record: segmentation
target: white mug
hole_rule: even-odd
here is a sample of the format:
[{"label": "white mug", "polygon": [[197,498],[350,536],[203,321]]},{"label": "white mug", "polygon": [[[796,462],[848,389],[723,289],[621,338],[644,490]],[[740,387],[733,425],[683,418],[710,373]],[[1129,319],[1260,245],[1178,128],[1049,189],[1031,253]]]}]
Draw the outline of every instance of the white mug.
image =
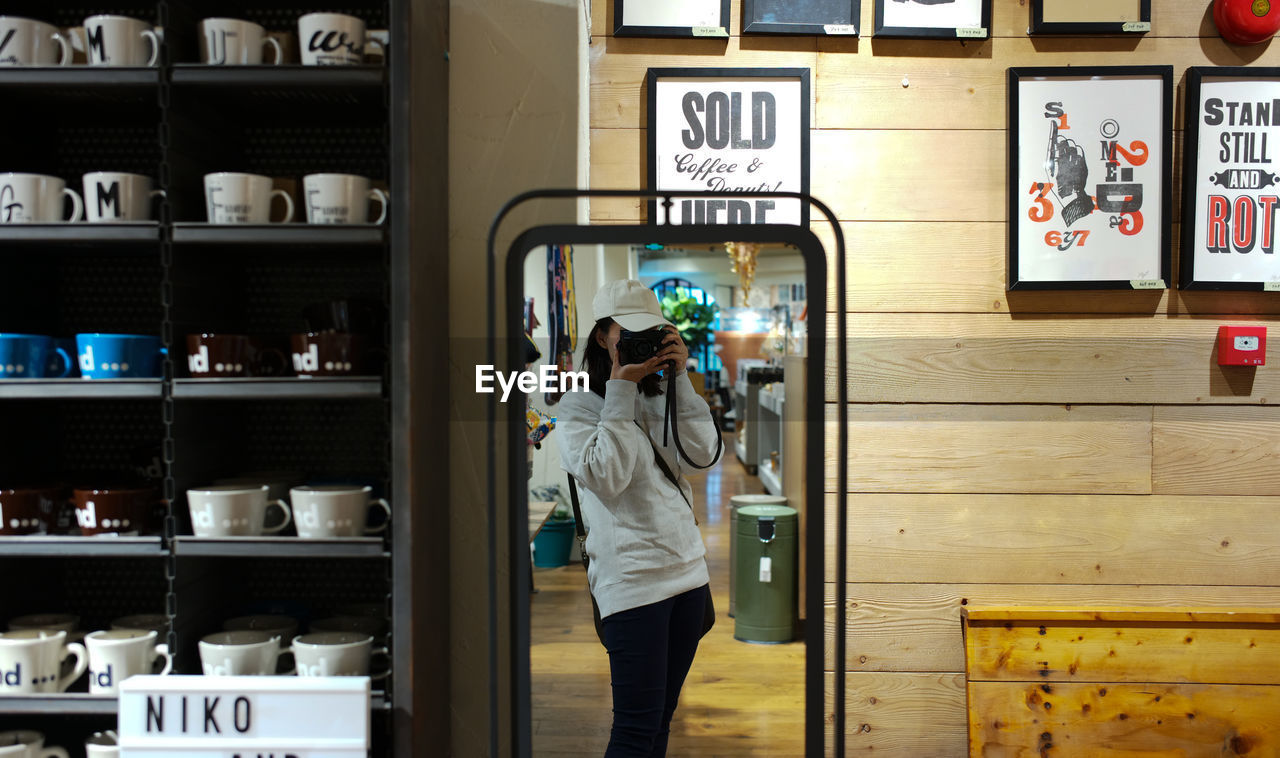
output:
[{"label": "white mug", "polygon": [[53,65],[66,66],[71,63],[73,54],[71,42],[57,27],[40,21],[12,16],[0,15],[0,66],[23,66],[27,65],[46,66]]},{"label": "white mug", "polygon": [[278,195],[286,204],[286,216],[278,223],[292,222],[294,214],[293,200],[285,190],[272,188],[272,181],[269,177],[246,173],[220,172],[205,175],[204,180],[209,224],[264,224],[270,221],[271,200]]},{"label": "white mug", "polygon": [[377,201],[382,208],[374,224],[382,224],[387,218],[388,196],[382,189],[370,188],[370,179],[358,175],[329,173],[305,175],[303,179],[307,219],[310,224],[364,224],[369,222],[369,200]]},{"label": "white mug", "polygon": [[8,628],[12,630],[33,629],[43,629],[66,632],[72,641],[76,641],[77,634],[76,630],[80,621],[79,617],[73,614],[51,613],[42,613],[40,614],[31,614],[13,618],[8,623]]},{"label": "white mug", "polygon": [[96,732],[87,739],[85,743],[86,758],[117,758],[119,754],[118,737],[115,731],[108,730],[104,732]]},{"label": "white mug", "polygon": [[249,630],[265,632],[277,638],[281,648],[297,635],[299,625],[297,620],[289,616],[276,614],[259,614],[237,617],[225,620],[222,625],[223,631],[234,631]]},{"label": "white mug", "polygon": [[155,66],[158,60],[161,42],[153,26],[140,20],[124,16],[112,15],[95,15],[85,19],[84,26],[86,37],[88,61],[90,65],[107,66]]},{"label": "white mug", "polygon": [[274,52],[274,59],[270,64],[279,65],[283,60],[283,51],[278,41],[266,35],[264,27],[252,22],[228,18],[206,18],[199,23],[201,60],[206,64],[219,65],[257,65],[263,63],[263,44],[270,46]]},{"label": "white mug", "polygon": [[381,40],[368,38],[364,21],[356,17],[338,13],[312,13],[301,16],[298,21],[301,62],[305,65],[357,65],[363,63],[365,46],[370,43],[382,48]]},{"label": "white mug", "polygon": [[[290,648],[282,647],[280,639],[268,632],[240,630],[216,632],[205,636],[197,644],[204,674],[218,676],[273,675],[277,674],[278,660],[285,652],[292,652]],[[285,673],[293,674],[292,670]]]},{"label": "white mug", "polygon": [[[168,674],[172,671],[172,660],[166,644],[156,644],[157,632],[138,630],[106,630],[93,632],[85,636],[85,645],[89,658],[89,694],[118,694],[121,681],[135,675]],[[157,672],[155,663],[163,661],[162,669]]]},{"label": "white mug", "polygon": [[151,179],[143,175],[119,172],[90,172],[83,175],[83,193],[86,221],[94,223],[103,223],[145,221],[152,219],[151,204],[152,198],[165,196],[164,190],[155,190]]},{"label": "white mug", "polygon": [[29,730],[0,732],[0,758],[69,758],[68,752],[60,747],[44,747],[45,736],[41,733]]},{"label": "white mug", "polygon": [[290,494],[298,536],[304,538],[353,537],[384,532],[387,527],[389,520],[371,528],[366,526],[370,509],[376,506],[383,509],[389,519],[391,515],[391,507],[385,499],[370,499],[372,488],[367,486],[327,485],[295,487],[290,490]]},{"label": "white mug", "polygon": [[[265,485],[216,485],[188,490],[187,495],[194,534],[198,537],[256,536],[281,532],[290,522],[293,516],[290,507],[280,500],[268,500],[269,487]],[[284,513],[279,523],[268,527],[266,523],[267,508],[274,505]]]},{"label": "white mug", "polygon": [[136,614],[117,618],[110,620],[110,628],[114,630],[131,630],[154,631],[159,635],[167,635],[169,628],[169,617],[162,614]]},{"label": "white mug", "polygon": [[[42,629],[24,629],[0,633],[0,695],[64,692],[86,669],[88,663],[85,648],[78,643],[66,643],[67,632]],[[77,659],[73,668],[66,676],[61,673],[63,661],[72,656]]]},{"label": "white mug", "polygon": [[[315,632],[294,638],[292,646],[298,676],[309,677],[340,676],[368,676],[370,671],[370,662],[372,654],[389,655],[386,647],[373,648],[373,637],[356,632]],[[374,679],[385,678],[390,673],[389,669],[370,677]]]},{"label": "white mug", "polygon": [[[80,196],[73,190],[66,187],[66,182],[58,177],[38,174],[16,173],[0,173],[0,223],[58,223],[66,221],[80,221],[83,216],[83,203]],[[63,218],[65,209],[64,196],[72,200],[72,216],[68,219]]]}]

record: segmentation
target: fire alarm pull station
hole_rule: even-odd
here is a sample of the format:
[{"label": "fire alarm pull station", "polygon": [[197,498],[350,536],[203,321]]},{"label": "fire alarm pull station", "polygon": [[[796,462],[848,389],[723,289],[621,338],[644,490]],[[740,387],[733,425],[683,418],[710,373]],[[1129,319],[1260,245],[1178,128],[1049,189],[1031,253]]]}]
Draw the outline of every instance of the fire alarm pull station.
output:
[{"label": "fire alarm pull station", "polygon": [[1226,366],[1256,366],[1265,365],[1266,326],[1230,326],[1224,325],[1219,327],[1218,340],[1218,364]]}]

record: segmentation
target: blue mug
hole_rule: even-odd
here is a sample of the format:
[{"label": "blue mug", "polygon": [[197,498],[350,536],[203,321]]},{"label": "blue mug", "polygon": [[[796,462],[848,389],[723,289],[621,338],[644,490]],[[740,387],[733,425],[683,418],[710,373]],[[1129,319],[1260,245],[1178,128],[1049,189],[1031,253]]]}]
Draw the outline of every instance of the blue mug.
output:
[{"label": "blue mug", "polygon": [[76,334],[78,361],[82,378],[89,379],[159,378],[163,375],[162,363],[167,351],[158,337],[144,335],[100,334]]},{"label": "blue mug", "polygon": [[51,337],[39,335],[0,333],[0,379],[60,378],[68,376],[74,364],[68,353],[55,345]]}]

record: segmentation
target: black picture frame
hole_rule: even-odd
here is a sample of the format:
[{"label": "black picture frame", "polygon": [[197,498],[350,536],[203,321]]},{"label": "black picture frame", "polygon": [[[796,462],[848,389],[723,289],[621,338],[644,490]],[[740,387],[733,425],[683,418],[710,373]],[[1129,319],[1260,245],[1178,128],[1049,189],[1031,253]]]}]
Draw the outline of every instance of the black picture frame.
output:
[{"label": "black picture frame", "polygon": [[896,2],[900,0],[874,0],[874,37],[893,38],[973,39],[985,40],[990,37],[992,10],[991,0],[957,0],[961,2],[980,2],[981,27],[938,27],[916,26],[886,26],[886,2]]},{"label": "black picture frame", "polygon": [[1029,35],[1083,35],[1106,34],[1145,34],[1151,30],[1152,14],[1152,0],[1140,0],[1139,18],[1135,21],[1059,22],[1044,22],[1044,3],[1049,2],[1071,2],[1071,0],[1031,0]]},{"label": "black picture frame", "polygon": [[[807,68],[650,68],[646,76],[647,110],[646,148],[647,152],[646,187],[653,190],[671,190],[673,197],[689,197],[695,190],[659,186],[659,142],[661,138],[659,121],[663,115],[658,102],[658,84],[665,79],[735,80],[756,79],[768,81],[794,79],[799,81],[798,112],[793,116],[798,119],[799,137],[798,155],[791,157],[799,171],[799,187],[784,186],[770,187],[766,189],[798,192],[808,194],[810,190],[810,116],[812,104],[811,85],[811,71]],[[647,223],[658,226],[657,200],[648,200]],[[809,207],[800,202],[798,226],[808,227],[809,222]],[[784,117],[779,105],[779,120]],[[664,221],[664,225],[678,226],[683,224],[669,224]]]},{"label": "black picture frame", "polygon": [[[1227,169],[1221,163],[1202,160],[1200,154],[1201,126],[1206,120],[1202,109],[1206,88],[1221,82],[1249,82],[1250,102],[1268,106],[1266,118],[1269,128],[1279,131],[1280,114],[1270,113],[1274,106],[1271,99],[1256,87],[1259,82],[1268,81],[1275,84],[1275,91],[1280,92],[1280,67],[1191,67],[1187,69],[1184,132],[1182,230],[1179,279],[1179,288],[1187,290],[1252,291],[1280,291],[1280,263],[1273,266],[1275,273],[1265,279],[1255,275],[1242,279],[1226,279],[1196,266],[1203,240],[1206,244],[1205,253],[1210,255],[1226,253],[1221,260],[1226,262],[1245,263],[1244,256],[1261,251],[1265,262],[1267,237],[1271,236],[1274,245],[1276,210],[1280,205],[1274,198],[1280,195],[1280,177],[1260,169]],[[1223,248],[1216,253],[1208,248],[1212,210],[1199,202],[1206,187],[1202,182],[1222,186],[1226,195],[1230,195],[1230,225]],[[1258,202],[1251,204],[1255,225],[1248,246],[1236,245],[1237,236],[1235,203],[1247,196],[1245,188],[1229,187],[1232,178],[1251,171],[1259,171]],[[1223,113],[1219,106],[1220,121],[1229,128],[1240,129],[1242,125],[1230,126],[1236,117]],[[1268,198],[1273,210],[1264,222],[1259,207],[1266,208]],[[1201,234],[1201,217],[1207,210],[1209,215],[1204,224],[1205,235]],[[1260,112],[1255,108],[1249,119],[1251,124],[1259,119]],[[1228,149],[1219,141],[1214,144],[1215,149]],[[1263,244],[1255,250],[1260,235]],[[1262,145],[1266,145],[1264,131]]]},{"label": "black picture frame", "polygon": [[[742,34],[858,36],[861,23],[861,0],[743,0]],[[776,9],[776,17],[769,20],[764,18],[772,9]],[[826,20],[815,20],[815,16],[824,16]]]},{"label": "black picture frame", "polygon": [[[1172,153],[1174,84],[1172,66],[1075,66],[1067,67],[1016,67],[1008,69],[1008,290],[1162,290],[1170,287],[1172,272]],[[1161,81],[1160,104],[1145,108],[1132,97],[1124,103],[1142,113],[1159,112],[1160,126],[1155,129],[1160,148],[1159,177],[1145,185],[1159,187],[1159,224],[1153,227],[1157,233],[1159,277],[1141,275],[1141,270],[1130,278],[1073,278],[1047,279],[1024,275],[1031,266],[1022,266],[1020,244],[1025,224],[1047,224],[1057,212],[1049,198],[1042,205],[1050,219],[1035,219],[1023,204],[1039,177],[1022,175],[1023,163],[1047,165],[1053,158],[1058,131],[1052,128],[1048,152],[1041,141],[1027,147],[1029,159],[1022,161],[1022,82],[1056,79],[1090,82],[1157,78]],[[1121,169],[1114,141],[1110,155],[1118,176],[1094,177],[1093,187],[1098,195],[1078,194],[1076,201],[1087,198],[1089,211],[1068,222],[1068,226],[1099,212],[1100,234],[1110,229],[1143,228],[1140,211],[1151,204],[1139,204],[1138,213],[1103,210],[1097,204],[1103,185],[1120,188],[1132,180],[1132,166],[1145,164],[1150,154],[1148,144],[1139,149],[1131,142],[1126,146],[1140,153],[1141,162]],[[1089,148],[1079,148],[1086,161],[1099,155],[1099,133],[1088,128],[1092,122],[1076,123],[1080,138]],[[1092,251],[1103,245],[1106,249],[1121,248],[1124,237],[1115,235],[1094,240]],[[1039,182],[1041,198],[1047,198],[1053,183]],[[1060,231],[1061,235],[1074,234],[1082,247],[1088,238],[1076,232]],[[1031,238],[1046,230],[1028,226]],[[1109,213],[1117,213],[1104,225],[1100,221]],[[1095,105],[1103,100],[1094,96],[1088,101]],[[1127,205],[1132,199],[1127,196],[1117,202]],[[1105,144],[1100,158],[1106,162]],[[1107,139],[1119,135],[1102,133]],[[1119,124],[1108,118],[1119,132]],[[1119,154],[1126,154],[1122,144]]]},{"label": "black picture frame", "polygon": [[[672,25],[628,25],[624,23],[626,5],[631,4],[646,4],[651,0],[613,0],[614,20],[614,37],[662,37],[685,38],[728,38],[730,23],[730,0],[719,0],[719,26],[697,26],[683,22],[678,18],[672,18]],[[714,3],[718,0],[701,0],[705,2]]]}]

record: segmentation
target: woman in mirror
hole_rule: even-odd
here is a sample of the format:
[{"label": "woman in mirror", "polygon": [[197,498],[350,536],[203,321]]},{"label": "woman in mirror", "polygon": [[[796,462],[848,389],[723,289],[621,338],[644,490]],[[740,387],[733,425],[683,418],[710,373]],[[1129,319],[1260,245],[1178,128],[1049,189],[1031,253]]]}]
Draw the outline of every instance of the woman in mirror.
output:
[{"label": "woman in mirror", "polygon": [[[559,405],[560,450],[563,469],[582,487],[581,512],[587,528],[588,582],[602,621],[602,639],[609,654],[614,716],[605,758],[665,756],[672,717],[700,640],[714,620],[704,546],[692,508],[693,490],[683,475],[687,463],[675,450],[653,442],[664,438],[665,387],[675,387],[674,424],[679,424],[683,449],[696,459],[709,460],[719,450],[720,438],[704,399],[697,394],[684,369],[689,352],[674,326],[664,318],[654,293],[637,280],[617,280],[602,287],[593,300],[595,323],[584,350],[584,363],[591,380],[589,389],[565,394]],[[675,373],[674,385],[659,381],[659,371]]]}]

